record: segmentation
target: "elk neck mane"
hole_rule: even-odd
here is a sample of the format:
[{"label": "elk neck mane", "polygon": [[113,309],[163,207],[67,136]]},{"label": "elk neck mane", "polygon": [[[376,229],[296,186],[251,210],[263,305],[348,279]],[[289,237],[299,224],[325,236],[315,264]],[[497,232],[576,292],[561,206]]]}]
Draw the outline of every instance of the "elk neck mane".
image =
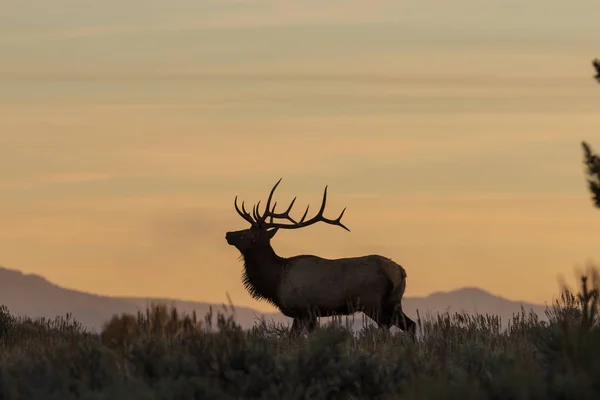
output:
[{"label": "elk neck mane", "polygon": [[288,259],[277,255],[271,246],[267,245],[259,248],[253,248],[242,253],[241,258],[243,262],[244,266],[242,277],[242,282],[245,288],[254,299],[260,300],[264,300],[277,307],[277,295],[278,287],[281,281],[283,273],[288,265]]}]

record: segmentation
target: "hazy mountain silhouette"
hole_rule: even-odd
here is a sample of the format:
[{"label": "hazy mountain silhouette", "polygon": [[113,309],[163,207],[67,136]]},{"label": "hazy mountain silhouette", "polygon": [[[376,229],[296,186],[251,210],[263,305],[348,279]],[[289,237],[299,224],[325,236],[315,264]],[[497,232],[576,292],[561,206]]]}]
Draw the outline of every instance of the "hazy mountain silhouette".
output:
[{"label": "hazy mountain silhouette", "polygon": [[[114,297],[97,295],[60,287],[37,275],[31,274],[24,274],[19,271],[0,267],[0,304],[6,305],[12,314],[34,318],[43,317],[52,318],[70,313],[88,329],[100,331],[103,324],[115,314],[128,313],[136,313],[140,310],[145,310],[146,305],[151,302],[162,302],[175,305],[180,311],[191,313],[194,309],[200,319],[213,307],[213,311],[224,310],[221,304],[154,298]],[[425,297],[407,297],[403,303],[405,312],[415,320],[417,308],[422,317],[440,312],[452,312],[486,313],[500,315],[505,322],[523,306],[527,311],[532,310],[545,320],[545,306],[534,304],[507,300],[476,288],[465,288],[449,292],[437,292]],[[235,320],[247,329],[260,317],[277,322],[289,323],[289,319],[279,313],[264,313],[245,307],[235,306]],[[355,315],[354,320],[355,328],[364,323],[362,315]]]}]

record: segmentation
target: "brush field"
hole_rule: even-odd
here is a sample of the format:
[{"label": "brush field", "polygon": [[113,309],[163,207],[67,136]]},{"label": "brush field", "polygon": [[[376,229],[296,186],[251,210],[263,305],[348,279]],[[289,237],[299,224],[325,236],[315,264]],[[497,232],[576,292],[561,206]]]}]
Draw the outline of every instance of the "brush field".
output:
[{"label": "brush field", "polygon": [[68,316],[53,320],[16,318],[4,307],[0,311],[0,399],[95,399],[178,399],[463,399],[600,399],[600,331],[596,273],[591,286],[584,276],[577,295],[566,289],[547,311],[548,321],[541,321],[536,315],[523,312],[513,317],[505,329],[496,316],[447,314],[418,321],[419,340],[414,343],[401,332],[386,333],[372,327],[354,333],[337,324],[319,328],[316,333],[290,340],[285,327],[258,322],[253,330],[243,331],[224,313],[198,320],[195,315],[179,315],[177,310],[158,304],[137,315],[114,316],[106,325],[101,335],[88,333]]}]

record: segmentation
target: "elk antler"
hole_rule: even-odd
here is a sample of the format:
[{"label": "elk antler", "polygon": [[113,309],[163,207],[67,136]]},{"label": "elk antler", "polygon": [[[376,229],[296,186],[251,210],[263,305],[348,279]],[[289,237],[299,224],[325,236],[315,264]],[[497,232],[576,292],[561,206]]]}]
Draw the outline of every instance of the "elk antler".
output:
[{"label": "elk antler", "polygon": [[[281,180],[281,178],[271,191],[264,214],[263,214],[261,223],[264,228],[296,229],[312,225],[318,222],[324,222],[331,225],[339,226],[348,231],[351,231],[340,221],[346,209],[345,207],[339,216],[334,220],[326,218],[322,215],[325,209],[327,196],[327,186],[325,187],[321,206],[318,213],[312,218],[305,221],[310,206],[309,205],[300,221],[296,222],[289,214],[295,202],[296,196],[284,213],[275,213],[275,204],[271,210],[270,207],[270,203],[274,192]],[[274,218],[286,219],[293,223],[291,224],[273,223]],[[266,222],[267,217],[270,218],[270,222]]]},{"label": "elk antler", "polygon": [[237,203],[237,197],[236,195],[234,202],[234,206],[236,210],[241,217],[248,222],[253,225],[257,224],[256,223],[245,209],[243,200],[242,203],[242,210],[239,209]]},{"label": "elk antler", "polygon": [[237,196],[235,197],[234,204],[236,210],[241,217],[252,225],[254,226],[258,226],[264,223],[267,217],[270,217],[272,223],[273,218],[280,218],[287,219],[295,224],[295,221],[288,215],[296,199],[295,197],[291,203],[287,210],[283,213],[275,213],[276,202],[274,203],[269,215],[266,215],[271,203],[272,197],[276,188],[279,184],[283,178],[280,179],[273,188],[270,193],[265,211],[265,213],[261,216],[259,211],[260,201],[252,207],[252,215],[247,211],[246,211],[244,206],[244,202],[242,202],[242,210],[240,210],[237,204]]},{"label": "elk antler", "polygon": [[[312,218],[306,221],[305,220],[310,206],[308,206],[301,220],[296,222],[289,214],[296,200],[296,196],[285,211],[280,213],[275,213],[276,201],[271,208],[271,202],[275,191],[282,179],[281,177],[271,190],[266,204],[264,213],[261,215],[259,210],[260,200],[253,208],[253,218],[244,208],[244,204],[242,201],[242,212],[237,205],[237,195],[234,204],[239,215],[254,226],[259,226],[265,229],[273,228],[292,229],[296,229],[312,225],[318,222],[324,222],[331,225],[339,226],[348,231],[351,231],[340,221],[346,209],[345,207],[339,216],[334,220],[324,218],[323,213],[326,205],[327,193],[327,185],[325,188],[322,203],[319,212]],[[291,222],[292,224],[273,223],[273,219],[285,219]],[[269,222],[266,222],[267,218],[269,218]]]}]

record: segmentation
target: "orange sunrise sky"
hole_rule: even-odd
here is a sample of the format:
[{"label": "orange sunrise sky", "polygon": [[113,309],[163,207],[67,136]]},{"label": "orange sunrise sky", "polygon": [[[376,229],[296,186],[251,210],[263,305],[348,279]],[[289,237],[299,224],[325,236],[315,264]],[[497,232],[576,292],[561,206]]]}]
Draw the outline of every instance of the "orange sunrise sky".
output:
[{"label": "orange sunrise sky", "polygon": [[309,204],[317,209],[324,186],[329,185],[327,216],[334,217],[346,206],[344,220],[351,232],[325,225],[278,233],[272,245],[282,257],[307,253],[333,258],[379,253],[400,262],[408,271],[407,297],[473,285],[510,299],[544,303],[558,292],[558,275],[572,281],[574,269],[590,260],[600,261],[600,210],[593,208],[583,174],[581,140],[600,150],[600,86],[593,79],[592,58],[600,57],[599,0],[488,0],[374,0],[370,1],[180,0],[35,1],[7,0],[0,16],[0,265],[43,276],[62,286],[99,294],[164,297],[225,303],[227,292],[235,304],[271,311],[271,306],[252,300],[241,285],[239,253],[225,242],[225,232],[248,227],[232,208],[235,194],[250,204],[265,199],[274,182],[283,177],[276,196],[280,205],[297,195],[296,216]]}]

